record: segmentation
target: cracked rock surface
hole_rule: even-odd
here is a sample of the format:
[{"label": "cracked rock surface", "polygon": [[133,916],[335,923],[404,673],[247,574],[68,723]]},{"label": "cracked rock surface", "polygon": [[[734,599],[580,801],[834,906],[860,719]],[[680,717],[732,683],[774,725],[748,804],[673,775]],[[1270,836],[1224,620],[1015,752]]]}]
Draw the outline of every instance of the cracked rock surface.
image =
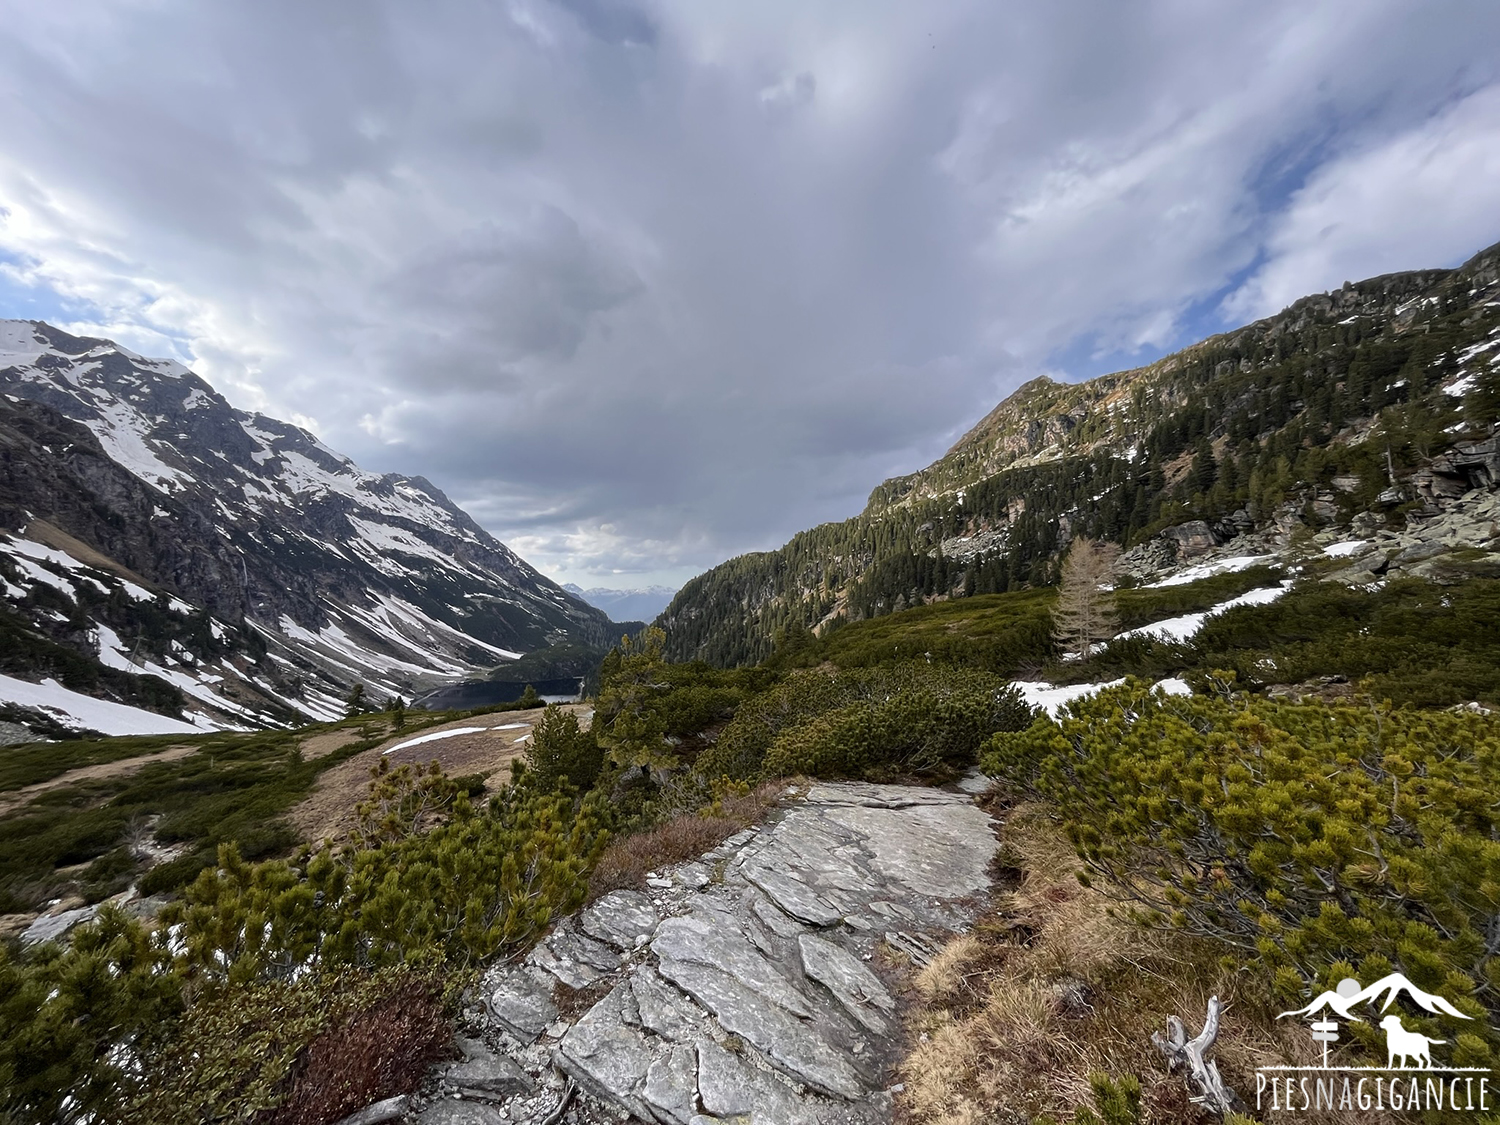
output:
[{"label": "cracked rock surface", "polygon": [[698,860],[651,874],[649,892],[615,891],[557,925],[521,964],[496,966],[484,978],[483,1036],[460,1041],[465,1060],[437,1070],[419,1123],[518,1122],[545,1119],[570,1081],[580,1094],[562,1120],[593,1123],[635,1121],[665,1125],[877,1125],[891,1120],[890,1068],[903,1053],[897,1004],[873,957],[880,942],[915,957],[969,924],[974,898],[989,888],[988,867],[996,848],[991,819],[965,792],[847,782],[814,784],[757,828],[741,832]]}]

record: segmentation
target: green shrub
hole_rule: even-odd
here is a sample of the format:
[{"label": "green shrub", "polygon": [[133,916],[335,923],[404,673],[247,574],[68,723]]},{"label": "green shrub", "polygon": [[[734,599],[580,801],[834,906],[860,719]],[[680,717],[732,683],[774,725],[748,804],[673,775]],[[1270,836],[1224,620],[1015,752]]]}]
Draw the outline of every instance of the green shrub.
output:
[{"label": "green shrub", "polygon": [[1476,1036],[1470,1059],[1487,1059],[1495,1041],[1486,1026],[1500,1009],[1500,961],[1492,935],[1500,904],[1500,718],[1363,705],[1279,704],[1241,695],[1170,697],[1134,681],[1073,703],[1057,721],[1039,721],[1022,732],[997,734],[986,747],[983,769],[1052,802],[1089,872],[1105,876],[1098,886],[1126,900],[1140,919],[1211,937],[1237,948],[1245,961],[1267,972],[1278,998],[1288,1000],[1351,975],[1370,982],[1398,968],[1420,987],[1445,995],[1479,1023],[1442,1027]]},{"label": "green shrub", "polygon": [[156,865],[143,875],[138,884],[138,891],[145,896],[159,895],[175,891],[191,883],[201,871],[215,864],[215,855],[211,852],[198,851]]},{"label": "green shrub", "polygon": [[183,1006],[181,981],[162,942],[116,910],[105,908],[95,923],[76,930],[66,951],[49,942],[18,962],[0,945],[0,1121],[44,1125],[59,1121],[120,1120],[120,1101],[132,1078],[122,1065],[132,1056],[146,1056],[160,1048],[174,1031]]},{"label": "green shrub", "polygon": [[580,791],[590,790],[598,779],[604,764],[604,751],[598,744],[592,729],[583,730],[575,713],[550,704],[534,728],[525,755],[528,772],[542,789],[553,789],[563,778]]},{"label": "green shrub", "polygon": [[896,772],[932,772],[972,762],[982,741],[997,730],[1017,729],[1030,723],[1033,715],[1013,687],[987,672],[914,664],[834,672],[811,670],[796,671],[774,689],[744,705],[713,748],[699,759],[698,770],[705,776],[747,780],[804,773],[819,777],[874,776]]},{"label": "green shrub", "polygon": [[419,959],[467,966],[530,942],[558,915],[582,905],[589,871],[607,841],[598,797],[586,800],[579,809],[570,797],[532,794],[478,813],[460,793],[447,820],[426,831],[416,831],[422,818],[413,816],[408,835],[379,818],[380,833],[362,833],[369,845],[316,854],[299,866],[282,861],[247,864],[230,844],[221,847],[218,868],[204,871],[161,916],[168,925],[180,924],[185,959],[194,973],[241,982],[289,972],[296,966],[382,966]]}]

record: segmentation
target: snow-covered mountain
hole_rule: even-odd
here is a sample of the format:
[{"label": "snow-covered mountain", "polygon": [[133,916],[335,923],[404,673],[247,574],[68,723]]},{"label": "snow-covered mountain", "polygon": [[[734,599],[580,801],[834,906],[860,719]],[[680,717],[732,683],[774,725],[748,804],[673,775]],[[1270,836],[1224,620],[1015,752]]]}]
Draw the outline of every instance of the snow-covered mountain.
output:
[{"label": "snow-covered mountain", "polygon": [[[562,641],[604,644],[612,634],[607,617],[539,574],[421,477],[368,474],[297,426],[234,409],[204,381],[175,361],[146,359],[107,340],[71,336],[42,322],[0,320],[0,572],[6,633],[0,671],[35,682],[50,671],[69,688],[169,712],[178,694],[199,724],[256,724],[333,716],[354,683],[365,683],[369,696],[405,695],[494,667],[527,651]],[[91,656],[94,676],[70,663],[65,652]],[[155,676],[178,690],[161,690],[141,675]]]},{"label": "snow-covered mountain", "polygon": [[606,612],[612,621],[621,622],[641,621],[652,622],[666,607],[677,593],[674,588],[656,585],[638,589],[619,590],[606,588],[581,588],[575,584],[564,584],[562,588],[576,597]]}]

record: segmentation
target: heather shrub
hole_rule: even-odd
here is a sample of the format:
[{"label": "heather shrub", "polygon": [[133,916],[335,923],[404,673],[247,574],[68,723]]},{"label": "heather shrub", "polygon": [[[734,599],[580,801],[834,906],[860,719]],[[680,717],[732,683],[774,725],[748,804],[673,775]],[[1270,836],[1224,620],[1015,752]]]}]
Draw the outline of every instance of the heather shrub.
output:
[{"label": "heather shrub", "polygon": [[174,1125],[219,1120],[254,1120],[269,1125],[328,1125],[382,1098],[411,1089],[452,1037],[444,1004],[445,979],[437,973],[399,966],[380,970],[315,973],[298,979],[211,986],[194,1003],[192,1017],[166,1050],[149,1058],[144,1082],[129,1109],[129,1119],[145,1125]]}]

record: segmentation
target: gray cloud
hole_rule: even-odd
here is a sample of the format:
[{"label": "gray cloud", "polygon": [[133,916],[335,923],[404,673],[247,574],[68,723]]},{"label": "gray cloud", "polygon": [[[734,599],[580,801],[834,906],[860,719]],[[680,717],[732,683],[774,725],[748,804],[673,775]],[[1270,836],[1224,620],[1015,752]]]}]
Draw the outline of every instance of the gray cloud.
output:
[{"label": "gray cloud", "polygon": [[1126,364],[1350,275],[1451,261],[1500,236],[1500,178],[1494,177],[1500,9],[1486,2],[1330,4],[1065,1],[1050,5],[807,3],[445,2],[423,5],[0,3],[9,33],[0,43],[0,247],[10,275],[69,301],[75,323],[151,352],[174,345],[237,403],[311,421],[325,440],[372,468],[426,474],[539,566],[587,585],[614,570],[669,580],[859,508],[874,483],[926,463],[1018,382],[1086,350]]}]

